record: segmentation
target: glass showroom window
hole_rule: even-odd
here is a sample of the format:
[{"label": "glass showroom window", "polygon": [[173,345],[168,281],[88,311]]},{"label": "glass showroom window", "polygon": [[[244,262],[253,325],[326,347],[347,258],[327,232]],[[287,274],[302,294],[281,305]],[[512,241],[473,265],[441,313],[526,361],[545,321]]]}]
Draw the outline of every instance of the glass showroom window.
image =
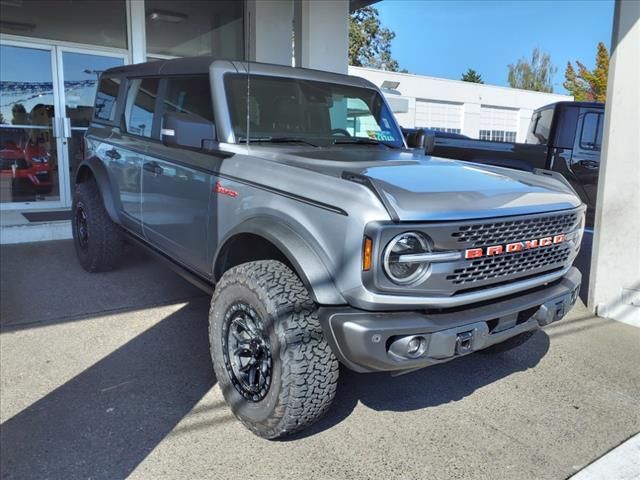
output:
[{"label": "glass showroom window", "polygon": [[433,127],[425,127],[430,130],[435,131],[450,133],[454,133],[459,134],[461,133],[461,129],[457,128],[434,127]]},{"label": "glass showroom window", "polygon": [[491,131],[489,130],[480,130],[479,133],[479,138],[480,140],[489,141],[491,140]]},{"label": "glass showroom window", "polygon": [[505,132],[505,141],[508,142],[515,143],[516,141],[517,133],[515,132]]},{"label": "glass showroom window", "polygon": [[243,2],[232,0],[221,0],[206,2],[199,0],[145,0],[147,54],[151,59],[211,55],[222,58],[243,58]]},{"label": "glass showroom window", "polygon": [[22,0],[18,1],[2,1],[2,19],[0,26],[1,33],[39,38],[50,40],[55,40],[122,49],[127,49],[126,16],[126,7],[125,0],[112,0],[108,1],[96,0],[69,1],[33,0]]}]

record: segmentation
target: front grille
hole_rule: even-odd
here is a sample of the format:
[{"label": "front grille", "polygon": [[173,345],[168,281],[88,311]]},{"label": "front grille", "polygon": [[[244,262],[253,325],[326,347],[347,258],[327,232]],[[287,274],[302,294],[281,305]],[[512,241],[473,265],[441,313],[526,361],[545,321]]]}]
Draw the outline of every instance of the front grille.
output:
[{"label": "front grille", "polygon": [[540,238],[569,232],[575,227],[578,220],[578,213],[565,214],[534,218],[488,223],[482,223],[460,226],[456,232],[452,233],[452,237],[456,238],[458,242],[468,244],[469,247],[481,247]]},{"label": "front grille", "polygon": [[487,280],[497,281],[512,276],[519,276],[536,271],[544,271],[553,269],[565,263],[571,254],[571,250],[569,244],[557,244],[535,250],[531,250],[498,256],[483,258],[471,261],[469,266],[456,269],[445,278],[456,285],[464,285]]}]

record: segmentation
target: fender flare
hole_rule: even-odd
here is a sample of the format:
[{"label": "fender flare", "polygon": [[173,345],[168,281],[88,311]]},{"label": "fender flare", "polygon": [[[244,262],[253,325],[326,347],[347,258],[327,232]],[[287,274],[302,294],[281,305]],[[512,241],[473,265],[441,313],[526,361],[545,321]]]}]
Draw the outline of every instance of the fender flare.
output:
[{"label": "fender flare", "polygon": [[82,161],[77,170],[75,177],[75,184],[81,183],[88,168],[96,182],[103,201],[104,206],[109,216],[114,223],[118,224],[122,224],[120,216],[121,207],[119,195],[117,190],[114,186],[108,171],[103,162],[95,157]]},{"label": "fender flare", "polygon": [[270,216],[265,217],[255,217],[245,221],[229,231],[216,250],[213,260],[213,267],[214,271],[223,247],[236,235],[245,233],[259,236],[272,243],[287,259],[291,264],[314,300],[321,305],[343,305],[347,303],[335,285],[335,281],[312,246],[288,225]]}]

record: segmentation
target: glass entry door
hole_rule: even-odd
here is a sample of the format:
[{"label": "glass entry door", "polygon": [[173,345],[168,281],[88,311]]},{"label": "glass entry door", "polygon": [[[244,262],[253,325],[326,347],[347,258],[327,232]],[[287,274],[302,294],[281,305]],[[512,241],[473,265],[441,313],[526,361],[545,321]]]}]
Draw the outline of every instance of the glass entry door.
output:
[{"label": "glass entry door", "polygon": [[58,48],[58,62],[61,67],[61,82],[62,102],[65,114],[64,125],[66,139],[63,146],[68,160],[68,182],[71,189],[77,167],[84,158],[84,145],[83,136],[88,127],[93,115],[94,98],[96,93],[98,77],[104,71],[110,68],[123,65],[125,60],[123,56],[118,57],[107,54],[86,53],[79,49]]},{"label": "glass entry door", "polygon": [[126,55],[50,45],[4,41],[0,46],[0,209],[67,207],[71,205],[71,186],[73,175],[84,156],[84,143],[82,138],[92,117],[94,97],[99,74],[106,69],[124,64]]},{"label": "glass entry door", "polygon": [[46,206],[59,206],[61,201],[60,180],[60,159],[55,126],[57,87],[55,78],[51,47],[30,48],[25,46],[8,45],[2,44],[0,48],[0,207],[18,203],[31,202],[39,202]]}]

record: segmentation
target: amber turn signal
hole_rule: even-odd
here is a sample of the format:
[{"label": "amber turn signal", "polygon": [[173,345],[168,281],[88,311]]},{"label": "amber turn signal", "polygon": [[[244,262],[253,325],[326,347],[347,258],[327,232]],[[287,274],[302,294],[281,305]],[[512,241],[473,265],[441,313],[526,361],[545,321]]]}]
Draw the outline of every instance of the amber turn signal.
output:
[{"label": "amber turn signal", "polygon": [[363,271],[368,271],[371,269],[372,259],[372,241],[369,237],[364,237],[363,248]]}]

